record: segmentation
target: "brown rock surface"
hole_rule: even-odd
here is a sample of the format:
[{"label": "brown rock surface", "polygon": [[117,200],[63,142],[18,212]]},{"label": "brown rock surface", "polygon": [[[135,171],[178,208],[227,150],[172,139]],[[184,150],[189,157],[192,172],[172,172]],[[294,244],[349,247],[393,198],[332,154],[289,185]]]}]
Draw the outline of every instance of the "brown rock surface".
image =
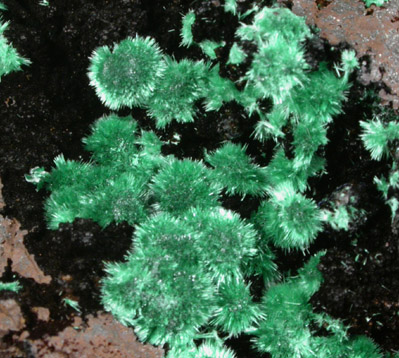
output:
[{"label": "brown rock surface", "polygon": [[292,11],[298,15],[307,17],[307,24],[317,26],[320,30],[320,37],[328,40],[331,45],[335,46],[346,43],[356,50],[358,59],[368,54],[370,61],[368,68],[365,60],[361,65],[361,80],[365,85],[380,81],[388,87],[388,91],[382,89],[379,94],[386,104],[391,102],[394,108],[399,108],[399,0],[391,0],[382,7],[377,7],[373,5],[367,10],[362,0],[335,0],[322,2],[315,0],[292,0]]},{"label": "brown rock surface", "polygon": [[18,331],[25,327],[25,321],[22,314],[21,310],[18,304],[15,300],[11,299],[7,299],[5,300],[0,300],[0,338],[4,337],[7,334],[11,331]]},{"label": "brown rock surface", "polygon": [[51,277],[44,274],[39,267],[36,262],[33,255],[29,254],[25,246],[23,240],[27,232],[26,230],[20,231],[20,224],[17,220],[5,218],[0,214],[0,274],[1,276],[4,272],[10,258],[12,262],[12,271],[19,273],[21,276],[34,279],[38,284],[49,284],[51,281]]},{"label": "brown rock surface", "polygon": [[42,307],[33,307],[32,310],[33,313],[35,313],[38,319],[39,320],[43,321],[48,322],[50,318],[50,311],[48,308]]},{"label": "brown rock surface", "polygon": [[108,313],[101,313],[96,317],[90,316],[86,326],[79,317],[75,317],[75,322],[69,327],[65,329],[56,336],[48,337],[38,340],[31,341],[32,350],[36,358],[141,358],[159,358],[163,356],[163,350],[149,345],[144,345],[138,341],[132,329],[126,327],[119,323]]}]

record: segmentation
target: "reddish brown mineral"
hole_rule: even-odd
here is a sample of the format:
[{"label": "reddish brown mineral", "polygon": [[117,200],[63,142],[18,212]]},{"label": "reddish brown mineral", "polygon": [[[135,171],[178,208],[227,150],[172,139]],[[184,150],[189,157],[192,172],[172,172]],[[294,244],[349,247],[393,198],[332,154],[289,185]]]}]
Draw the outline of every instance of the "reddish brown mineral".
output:
[{"label": "reddish brown mineral", "polygon": [[99,313],[97,317],[89,316],[87,324],[84,324],[80,318],[76,317],[74,323],[65,329],[56,336],[48,337],[39,340],[29,341],[32,346],[32,350],[36,358],[95,358],[161,358],[163,355],[163,350],[149,345],[144,345],[138,341],[132,329],[124,326],[118,322],[109,313]]},{"label": "reddish brown mineral", "polygon": [[51,277],[44,274],[39,267],[36,262],[33,255],[29,254],[23,242],[24,238],[28,231],[20,231],[20,224],[17,220],[5,218],[0,214],[0,275],[3,274],[8,263],[8,259],[12,261],[12,271],[19,273],[21,276],[34,279],[38,284],[49,284],[51,281]]},{"label": "reddish brown mineral", "polygon": [[369,57],[370,63],[368,69],[366,61],[361,62],[361,79],[366,86],[371,82],[377,82],[382,81],[389,89],[391,93],[381,89],[379,94],[384,103],[392,102],[394,108],[399,108],[399,74],[398,70],[399,56],[399,16],[398,1],[387,2],[383,7],[377,7],[373,5],[367,10],[362,0],[336,0],[325,2],[320,6],[322,2],[317,0],[292,0],[292,11],[298,15],[306,17],[308,25],[315,25],[321,30],[319,35],[334,46],[347,43],[352,48],[356,50],[357,57],[361,58],[366,55]]}]

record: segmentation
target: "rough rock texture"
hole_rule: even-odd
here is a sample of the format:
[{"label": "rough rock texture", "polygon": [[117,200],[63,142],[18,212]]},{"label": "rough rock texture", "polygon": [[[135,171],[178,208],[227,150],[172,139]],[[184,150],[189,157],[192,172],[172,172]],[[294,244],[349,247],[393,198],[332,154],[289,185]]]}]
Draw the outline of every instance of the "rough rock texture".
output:
[{"label": "rough rock texture", "polygon": [[51,281],[51,277],[44,274],[35,261],[34,256],[28,253],[23,241],[27,232],[26,230],[20,231],[20,223],[15,219],[11,219],[5,218],[0,214],[0,275],[3,274],[8,263],[8,259],[12,261],[11,267],[13,271],[20,274],[21,276],[34,279],[38,284],[49,284]]},{"label": "rough rock texture", "polygon": [[5,300],[0,300],[0,339],[2,338],[11,331],[18,331],[24,328],[25,324],[25,321],[19,305],[14,299],[7,299]]},{"label": "rough rock texture", "polygon": [[43,322],[48,322],[50,318],[50,310],[44,307],[33,307],[32,310],[32,312],[36,314],[38,320],[45,321]]},{"label": "rough rock texture", "polygon": [[132,329],[126,327],[115,321],[110,314],[101,313],[96,317],[89,315],[87,325],[77,316],[72,325],[61,332],[57,336],[47,337],[38,340],[28,341],[31,346],[31,350],[37,358],[124,358],[159,358],[163,356],[163,350],[149,345],[143,345],[137,341]]},{"label": "rough rock texture", "polygon": [[382,7],[377,7],[373,4],[368,10],[362,0],[334,0],[330,1],[308,0],[292,0],[292,11],[301,16],[306,16],[308,24],[317,26],[320,30],[320,37],[328,40],[332,46],[347,45],[356,50],[358,56],[361,60],[362,71],[361,80],[365,85],[381,82],[388,88],[380,90],[380,96],[387,103],[392,103],[394,108],[399,108],[399,72],[398,68],[399,58],[399,0],[391,0]]}]

